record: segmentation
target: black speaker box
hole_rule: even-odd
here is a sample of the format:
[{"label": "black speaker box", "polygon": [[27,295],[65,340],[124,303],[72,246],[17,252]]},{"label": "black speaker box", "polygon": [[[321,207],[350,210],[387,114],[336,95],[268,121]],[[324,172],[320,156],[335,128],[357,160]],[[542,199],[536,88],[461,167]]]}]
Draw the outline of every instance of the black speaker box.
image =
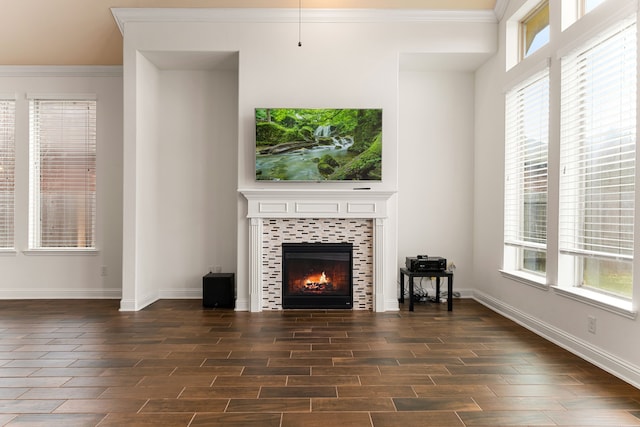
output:
[{"label": "black speaker box", "polygon": [[213,308],[235,308],[235,282],[233,273],[209,273],[203,277],[203,306]]}]

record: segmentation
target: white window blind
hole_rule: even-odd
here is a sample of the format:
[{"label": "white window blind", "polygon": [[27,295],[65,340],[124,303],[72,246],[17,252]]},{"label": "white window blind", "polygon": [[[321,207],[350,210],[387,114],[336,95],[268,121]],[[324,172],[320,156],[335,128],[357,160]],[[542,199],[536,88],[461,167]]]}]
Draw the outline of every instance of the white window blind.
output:
[{"label": "white window blind", "polygon": [[546,250],[547,226],[547,173],[549,102],[549,69],[536,74],[509,91],[506,95],[505,164],[505,200],[504,241],[506,245],[541,250]]},{"label": "white window blind", "polygon": [[96,186],[96,100],[30,99],[30,198],[29,241],[31,249],[54,248],[95,248]]},{"label": "white window blind", "polygon": [[633,257],[636,123],[636,85],[637,71],[636,24],[634,18],[624,21],[571,54],[561,59],[562,75],[561,110],[560,249],[562,253],[584,256],[594,256],[602,259],[629,260]]},{"label": "white window blind", "polygon": [[4,100],[0,99],[0,247],[5,249],[14,247],[14,208],[15,204],[14,199],[15,175],[15,100]]}]

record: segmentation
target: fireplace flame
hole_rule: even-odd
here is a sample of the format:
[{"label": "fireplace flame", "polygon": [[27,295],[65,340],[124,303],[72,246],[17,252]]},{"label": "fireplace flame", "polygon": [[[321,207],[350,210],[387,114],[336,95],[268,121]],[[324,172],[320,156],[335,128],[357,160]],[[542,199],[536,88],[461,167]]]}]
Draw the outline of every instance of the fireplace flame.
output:
[{"label": "fireplace flame", "polygon": [[328,281],[324,271],[323,271],[319,280],[320,285],[321,284],[325,284],[329,282]]},{"label": "fireplace flame", "polygon": [[329,281],[324,271],[322,274],[317,278],[319,276],[308,276],[308,277],[305,283],[308,285],[313,284],[325,284],[329,283]]},{"label": "fireplace flame", "polygon": [[304,284],[304,288],[307,290],[320,291],[328,289],[327,287],[330,286],[330,281],[327,277],[324,270],[321,275],[316,275],[308,276]]}]

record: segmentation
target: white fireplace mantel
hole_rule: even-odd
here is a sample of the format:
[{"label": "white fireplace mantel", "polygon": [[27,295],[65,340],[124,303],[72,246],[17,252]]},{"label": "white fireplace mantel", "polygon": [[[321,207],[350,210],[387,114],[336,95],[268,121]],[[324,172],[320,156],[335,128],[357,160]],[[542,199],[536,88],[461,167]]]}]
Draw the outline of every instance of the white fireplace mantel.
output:
[{"label": "white fireplace mantel", "polygon": [[303,190],[289,189],[256,189],[238,190],[248,201],[247,218],[385,218],[387,214],[387,201],[396,191],[372,190],[365,187],[361,189],[307,189]]},{"label": "white fireplace mantel", "polygon": [[365,218],[373,220],[373,262],[374,266],[373,279],[373,310],[384,311],[384,295],[385,259],[392,254],[386,254],[385,235],[385,218],[387,218],[387,202],[396,192],[373,190],[366,188],[351,189],[238,189],[248,201],[247,216],[250,220],[249,263],[249,277],[250,311],[255,312],[262,311],[262,255],[263,219],[270,218]]}]

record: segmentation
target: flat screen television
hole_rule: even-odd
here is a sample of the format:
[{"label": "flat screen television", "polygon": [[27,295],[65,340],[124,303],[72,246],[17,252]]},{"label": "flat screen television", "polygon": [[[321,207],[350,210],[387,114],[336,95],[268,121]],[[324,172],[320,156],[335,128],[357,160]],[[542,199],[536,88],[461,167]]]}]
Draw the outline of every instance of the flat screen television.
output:
[{"label": "flat screen television", "polygon": [[256,161],[255,165],[256,181],[310,181],[314,182],[329,181],[382,181],[382,109],[353,109],[255,108]]}]

